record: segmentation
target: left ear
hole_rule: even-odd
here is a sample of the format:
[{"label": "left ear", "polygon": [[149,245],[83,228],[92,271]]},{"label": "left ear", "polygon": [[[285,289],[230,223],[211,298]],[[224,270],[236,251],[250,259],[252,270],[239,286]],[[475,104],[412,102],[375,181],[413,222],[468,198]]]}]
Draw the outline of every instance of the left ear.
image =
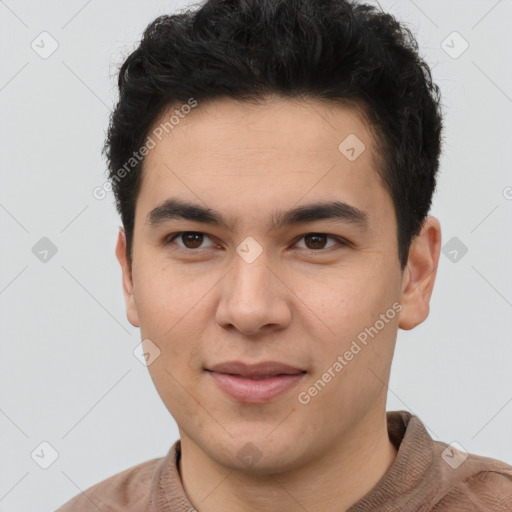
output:
[{"label": "left ear", "polygon": [[420,234],[412,241],[406,267],[403,274],[401,303],[403,307],[399,319],[399,328],[406,330],[412,329],[421,323],[428,317],[430,298],[433,290],[441,249],[441,229],[439,220],[432,216],[427,216],[424,220]]}]

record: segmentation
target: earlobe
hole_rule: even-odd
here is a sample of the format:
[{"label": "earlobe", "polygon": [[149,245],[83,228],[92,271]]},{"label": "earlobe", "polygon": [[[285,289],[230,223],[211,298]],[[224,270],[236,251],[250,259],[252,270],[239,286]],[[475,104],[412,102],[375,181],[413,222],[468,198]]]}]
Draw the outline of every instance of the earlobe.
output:
[{"label": "earlobe", "polygon": [[116,256],[120,264],[122,272],[122,283],[128,321],[135,327],[139,327],[138,315],[135,301],[132,271],[132,266],[128,258],[127,252],[126,239],[124,228],[120,226],[116,247]]},{"label": "earlobe", "polygon": [[420,234],[412,241],[409,253],[408,263],[403,275],[403,283],[401,301],[403,308],[400,315],[399,328],[406,330],[412,329],[421,323],[429,316],[429,304],[433,289],[439,260],[441,245],[441,228],[438,219],[429,215],[424,221]]}]

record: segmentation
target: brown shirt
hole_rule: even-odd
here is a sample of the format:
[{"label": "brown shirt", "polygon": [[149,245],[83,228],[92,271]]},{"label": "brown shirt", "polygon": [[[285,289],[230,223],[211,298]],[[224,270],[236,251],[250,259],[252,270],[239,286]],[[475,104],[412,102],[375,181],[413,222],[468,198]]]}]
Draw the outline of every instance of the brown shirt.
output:
[{"label": "brown shirt", "polygon": [[[512,466],[494,459],[465,453],[442,442],[433,440],[418,417],[406,411],[389,411],[387,415],[389,437],[398,450],[397,457],[388,470],[374,487],[346,512],[474,512],[512,512]],[[72,499],[56,512],[195,512],[194,508],[185,493],[178,469],[181,445],[179,440],[174,443],[165,457],[154,459],[132,467],[97,484]]]}]

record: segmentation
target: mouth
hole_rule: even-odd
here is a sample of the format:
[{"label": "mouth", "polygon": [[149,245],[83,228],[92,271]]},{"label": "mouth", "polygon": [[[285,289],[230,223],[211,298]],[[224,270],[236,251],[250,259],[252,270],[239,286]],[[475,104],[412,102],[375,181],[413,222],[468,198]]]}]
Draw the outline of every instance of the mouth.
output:
[{"label": "mouth", "polygon": [[[223,374],[226,375],[240,378],[248,380],[253,380],[258,381],[263,380],[267,380],[271,378],[291,375],[293,374],[278,374],[254,376],[245,376],[237,374],[233,374],[225,373]],[[214,373],[218,373],[216,372],[211,372]]]},{"label": "mouth", "polygon": [[302,380],[307,371],[282,363],[272,361],[255,364],[250,364],[234,361],[220,364],[205,369],[221,391],[232,399],[244,403],[265,403],[290,390]]}]

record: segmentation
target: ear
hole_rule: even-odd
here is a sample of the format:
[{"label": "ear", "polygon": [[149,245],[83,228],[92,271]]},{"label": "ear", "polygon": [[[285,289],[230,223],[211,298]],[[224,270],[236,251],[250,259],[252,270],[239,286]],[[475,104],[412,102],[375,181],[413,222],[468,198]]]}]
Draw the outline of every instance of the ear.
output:
[{"label": "ear", "polygon": [[132,269],[131,264],[128,259],[127,253],[126,238],[124,228],[120,226],[116,247],[116,255],[122,270],[122,280],[127,316],[129,322],[135,327],[139,327],[138,315],[134,295],[134,289],[132,275]]},{"label": "ear", "polygon": [[399,328],[406,330],[412,329],[421,323],[429,316],[429,304],[437,272],[441,246],[441,228],[438,219],[429,215],[424,221],[420,234],[412,242],[409,252],[408,261],[402,277],[402,293],[400,301],[403,307],[399,319]]}]

